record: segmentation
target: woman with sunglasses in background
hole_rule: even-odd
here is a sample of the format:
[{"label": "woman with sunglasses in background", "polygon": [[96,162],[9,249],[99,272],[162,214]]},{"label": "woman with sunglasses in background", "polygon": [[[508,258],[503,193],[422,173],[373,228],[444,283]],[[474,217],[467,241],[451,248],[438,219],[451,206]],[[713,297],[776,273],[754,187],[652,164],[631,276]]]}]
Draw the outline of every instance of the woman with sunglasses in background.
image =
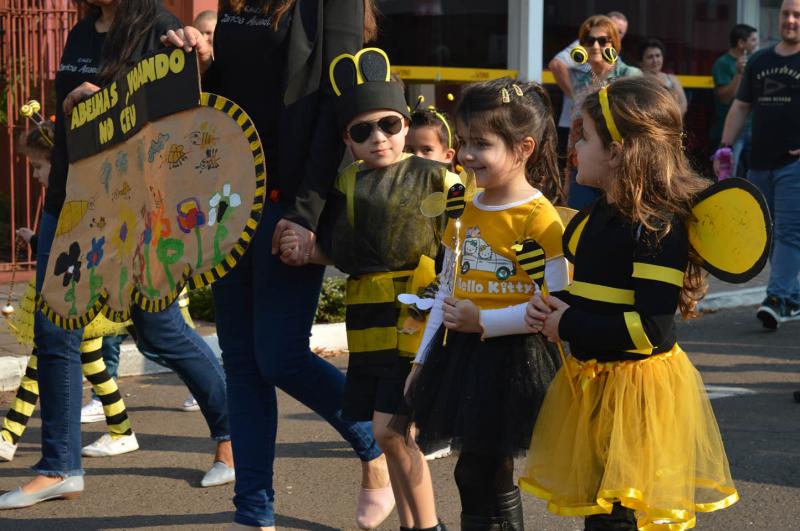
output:
[{"label": "woman with sunglasses in background", "polygon": [[585,97],[598,87],[606,85],[618,77],[643,75],[639,69],[625,64],[619,57],[621,42],[616,26],[610,18],[602,15],[595,15],[587,19],[581,24],[578,36],[579,46],[572,50],[572,58],[580,64],[589,64],[589,70],[570,69],[570,74],[574,104],[568,147],[567,166],[566,170],[569,178],[568,195],[568,205],[572,208],[579,210],[593,201],[599,194],[596,189],[576,183],[577,163],[575,145],[581,137],[582,125],[579,110]]},{"label": "woman with sunglasses in background", "polygon": [[[327,67],[337,55],[359,51],[363,41],[373,39],[377,30],[371,0],[310,1],[284,0],[221,0],[213,47],[191,26],[167,33],[162,39],[176,46],[197,49],[205,90],[233,100],[248,114],[257,128],[265,154],[269,201],[250,247],[234,269],[213,286],[217,330],[226,372],[232,442],[236,471],[234,528],[275,529],[273,474],[278,416],[276,388],[281,389],[323,417],[347,440],[362,462],[362,488],[359,499],[358,526],[375,528],[395,505],[384,457],[375,442],[370,423],[343,420],[341,407],[345,381],[341,371],[309,350],[309,339],[324,273],[324,266],[308,264],[314,245],[319,217],[345,151],[334,115],[332,90]],[[279,236],[288,228],[297,235],[302,252],[289,256],[278,255]]]}]

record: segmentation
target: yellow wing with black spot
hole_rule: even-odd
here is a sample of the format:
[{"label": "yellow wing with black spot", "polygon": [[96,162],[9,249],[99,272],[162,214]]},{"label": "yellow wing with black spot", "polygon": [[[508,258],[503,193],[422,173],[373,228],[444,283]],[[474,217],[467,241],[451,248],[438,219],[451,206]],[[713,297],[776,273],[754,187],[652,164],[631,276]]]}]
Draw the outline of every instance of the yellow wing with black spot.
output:
[{"label": "yellow wing with black spot", "polygon": [[749,181],[737,178],[730,178],[713,185],[698,195],[692,211],[695,218],[688,226],[690,244],[702,259],[704,268],[719,279],[733,283],[745,283],[760,273],[767,261],[771,245],[772,224],[769,211],[763,194]]}]

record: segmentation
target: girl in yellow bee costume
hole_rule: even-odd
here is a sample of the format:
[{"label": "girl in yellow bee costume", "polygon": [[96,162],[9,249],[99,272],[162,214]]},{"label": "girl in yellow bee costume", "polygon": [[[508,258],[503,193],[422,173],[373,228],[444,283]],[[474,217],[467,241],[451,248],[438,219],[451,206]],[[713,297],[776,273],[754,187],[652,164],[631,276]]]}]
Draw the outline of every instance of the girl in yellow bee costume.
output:
[{"label": "girl in yellow bee costume", "polygon": [[758,273],[766,261],[771,226],[762,196],[748,183],[735,180],[711,187],[690,169],[681,145],[682,114],[668,90],[657,82],[642,78],[619,79],[587,97],[582,107],[583,133],[577,145],[579,164],[578,182],[600,189],[604,194],[570,221],[563,238],[565,254],[574,265],[574,278],[568,289],[546,298],[535,296],[528,307],[528,323],[551,339],[569,341],[572,355],[550,386],[532,437],[526,473],[519,483],[523,489],[548,501],[548,510],[560,515],[585,517],[586,530],[680,530],[695,527],[695,514],[726,508],[738,500],[717,424],[699,373],[675,341],[674,316],[677,308],[688,318],[707,287],[700,266],[726,281],[743,282]]}]

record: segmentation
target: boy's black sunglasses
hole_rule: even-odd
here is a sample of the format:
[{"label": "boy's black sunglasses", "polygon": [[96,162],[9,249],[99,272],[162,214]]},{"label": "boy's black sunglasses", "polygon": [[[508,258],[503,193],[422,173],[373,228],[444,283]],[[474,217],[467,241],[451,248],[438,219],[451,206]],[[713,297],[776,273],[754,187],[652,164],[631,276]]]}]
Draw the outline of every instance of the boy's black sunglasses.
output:
[{"label": "boy's black sunglasses", "polygon": [[595,42],[599,44],[601,48],[605,47],[607,44],[611,43],[611,39],[607,37],[603,36],[599,37],[587,36],[581,40],[581,45],[588,47],[593,47]]},{"label": "boy's black sunglasses", "polygon": [[381,130],[388,135],[396,135],[402,130],[403,124],[403,118],[396,116],[386,116],[376,121],[364,122],[360,122],[353,125],[348,129],[348,134],[351,140],[359,144],[365,142],[372,134],[376,126]]}]

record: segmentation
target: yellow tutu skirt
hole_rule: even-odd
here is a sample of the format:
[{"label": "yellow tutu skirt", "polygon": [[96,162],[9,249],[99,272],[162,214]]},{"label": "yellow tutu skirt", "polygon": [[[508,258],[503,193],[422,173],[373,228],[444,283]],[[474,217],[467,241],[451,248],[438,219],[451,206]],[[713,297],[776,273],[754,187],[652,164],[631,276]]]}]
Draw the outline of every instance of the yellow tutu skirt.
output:
[{"label": "yellow tutu skirt", "polygon": [[[563,516],[585,516],[611,512],[613,503],[618,502],[636,512],[639,529],[676,531],[695,527],[695,512],[708,512],[728,507],[738,500],[718,427],[700,375],[680,347],[676,345],[670,352],[653,356],[645,360],[604,363],[579,361],[571,357],[558,373],[549,389],[535,426],[525,474],[519,485],[526,491],[546,500],[550,511]],[[577,397],[573,397],[568,374],[572,375]]]}]

